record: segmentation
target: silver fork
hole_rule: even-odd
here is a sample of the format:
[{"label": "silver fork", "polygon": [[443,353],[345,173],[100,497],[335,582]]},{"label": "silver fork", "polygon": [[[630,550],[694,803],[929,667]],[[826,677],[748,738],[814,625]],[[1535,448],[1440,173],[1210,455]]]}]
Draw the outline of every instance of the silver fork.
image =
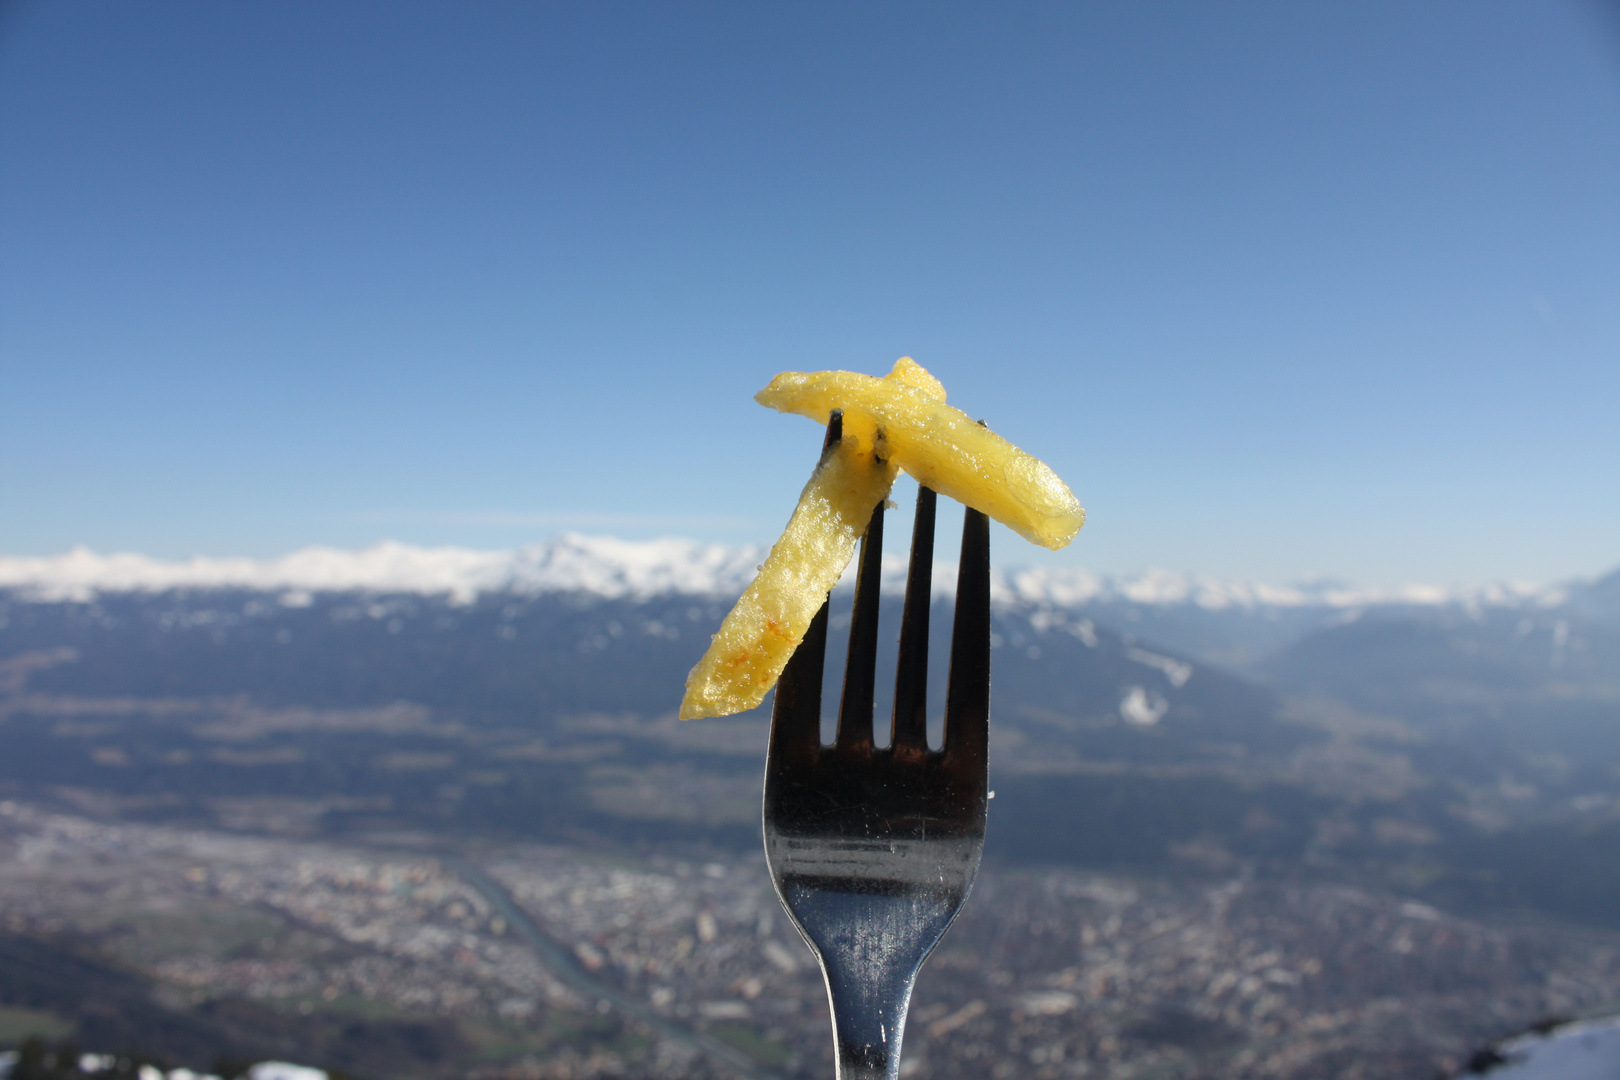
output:
[{"label": "silver fork", "polygon": [[[960,911],[979,866],[986,822],[990,644],[988,520],[972,508],[965,512],[942,750],[928,749],[925,696],[936,493],[920,487],[901,630],[890,747],[873,746],[873,704],[883,506],[876,507],[862,543],[836,742],[823,747],[818,732],[828,610],[824,605],[778,681],[765,779],[763,822],[767,860],[778,896],[820,962],[830,998],[839,1080],[896,1078],[905,1021],[918,968]],[[841,416],[835,411],[826,433],[828,449],[841,437]]]}]

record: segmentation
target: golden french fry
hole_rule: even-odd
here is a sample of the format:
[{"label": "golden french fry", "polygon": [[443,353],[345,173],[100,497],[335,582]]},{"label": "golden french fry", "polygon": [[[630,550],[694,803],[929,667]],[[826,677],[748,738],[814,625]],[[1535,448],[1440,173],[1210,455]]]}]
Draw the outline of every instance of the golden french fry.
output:
[{"label": "golden french fry", "polygon": [[902,358],[884,378],[839,371],[781,374],[755,397],[759,403],[828,423],[834,409],[842,410],[842,438],[825,451],[783,534],[689,676],[680,711],[681,719],[733,714],[760,705],[849,562],[877,504],[887,497],[899,467],[932,489],[986,513],[1032,541],[1054,549],[1065,547],[1082,526],[1085,512],[1068,488],[1046,465],[947,404],[941,382],[909,358]]},{"label": "golden french fry", "polygon": [[781,373],[755,397],[758,403],[825,423],[832,408],[843,408],[846,425],[863,413],[879,430],[891,459],[921,484],[989,515],[1030,541],[1055,550],[1065,547],[1082,527],[1086,514],[1075,496],[1047,465],[978,423],[961,410],[946,404],[943,389],[935,378],[908,358],[902,358],[888,377],[878,378],[850,372]]},{"label": "golden french fry", "polygon": [[689,675],[680,709],[681,719],[733,714],[760,705],[848,564],[877,504],[886,499],[896,476],[896,467],[881,456],[875,425],[867,418],[844,422],[842,438],[826,450],[779,541],[773,547],[758,575],[726,617],[703,657]]}]

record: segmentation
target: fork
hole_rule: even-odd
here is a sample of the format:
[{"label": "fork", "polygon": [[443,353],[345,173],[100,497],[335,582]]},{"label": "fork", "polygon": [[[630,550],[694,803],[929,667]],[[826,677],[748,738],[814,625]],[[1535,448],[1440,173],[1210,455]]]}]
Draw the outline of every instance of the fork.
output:
[{"label": "fork", "polygon": [[[961,909],[979,866],[986,822],[990,649],[989,536],[987,517],[969,507],[965,512],[942,749],[930,750],[927,741],[925,695],[936,495],[919,486],[901,631],[890,747],[876,748],[873,737],[873,704],[884,505],[875,508],[861,547],[836,743],[820,744],[821,685],[826,646],[827,606],[822,606],[776,687],[764,789],[763,827],[767,861],[779,899],[820,962],[831,1004],[838,1080],[897,1078],[905,1019],[919,968]],[[841,438],[841,415],[835,410],[827,429],[826,450]]]}]

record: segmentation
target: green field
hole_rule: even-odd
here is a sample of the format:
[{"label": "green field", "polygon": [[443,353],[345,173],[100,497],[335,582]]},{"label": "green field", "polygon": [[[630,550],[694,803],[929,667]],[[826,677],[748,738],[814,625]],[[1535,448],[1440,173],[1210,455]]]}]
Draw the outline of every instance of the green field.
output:
[{"label": "green field", "polygon": [[49,1039],[65,1037],[73,1032],[74,1027],[72,1023],[48,1011],[0,1006],[0,1046],[15,1045],[31,1035]]}]

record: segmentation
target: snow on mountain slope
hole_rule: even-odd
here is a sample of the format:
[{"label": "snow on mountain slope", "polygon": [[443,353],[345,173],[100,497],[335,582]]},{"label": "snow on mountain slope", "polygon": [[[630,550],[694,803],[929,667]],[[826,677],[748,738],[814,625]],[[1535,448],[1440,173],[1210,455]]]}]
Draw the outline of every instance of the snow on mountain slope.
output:
[{"label": "snow on mountain slope", "polygon": [[[101,555],[84,548],[46,557],[0,557],[0,588],[15,590],[23,599],[86,601],[101,593],[227,588],[280,592],[291,603],[304,593],[353,591],[447,596],[461,603],[502,590],[520,593],[579,592],[617,599],[673,595],[734,596],[746,586],[765,551],[758,548],[732,548],[673,537],[642,542],[567,533],[517,550],[483,551],[452,547],[426,548],[388,541],[355,551],[313,546],[274,559],[206,558],[167,561],[134,554]],[[1462,589],[1415,585],[1392,589],[1359,589],[1327,582],[1277,586],[1160,571],[1111,578],[1071,569],[1016,567],[998,570],[992,587],[997,601],[1015,606],[1056,607],[1114,604],[1160,607],[1190,606],[1210,612],[1313,608],[1349,610],[1379,605],[1506,607],[1553,607],[1567,599],[1564,588],[1521,584],[1498,584]],[[889,558],[883,567],[886,591],[903,589],[904,560]],[[935,568],[935,592],[950,593],[954,587],[954,567],[942,561]]]},{"label": "snow on mountain slope", "polygon": [[670,594],[714,595],[741,592],[764,553],[750,548],[729,548],[673,538],[639,542],[564,534],[545,542],[509,551],[481,551],[452,547],[424,548],[389,541],[354,551],[312,546],[271,560],[198,557],[177,562],[130,554],[100,555],[80,547],[60,555],[30,558],[0,557],[0,588],[13,588],[28,599],[86,601],[101,593],[227,588],[279,592],[295,603],[300,593],[353,591],[447,596],[464,603],[481,594],[506,591],[523,593],[584,592],[611,598],[639,598]]},{"label": "snow on mountain slope", "polygon": [[1080,571],[1031,568],[1007,571],[1002,577],[1008,600],[1069,606],[1093,603],[1122,603],[1155,606],[1191,605],[1209,611],[1315,607],[1351,609],[1382,605],[1438,606],[1456,604],[1490,607],[1555,606],[1567,597],[1564,588],[1522,583],[1499,583],[1459,588],[1416,584],[1387,589],[1359,588],[1339,582],[1311,582],[1282,586],[1155,570],[1124,577],[1099,577]]}]

